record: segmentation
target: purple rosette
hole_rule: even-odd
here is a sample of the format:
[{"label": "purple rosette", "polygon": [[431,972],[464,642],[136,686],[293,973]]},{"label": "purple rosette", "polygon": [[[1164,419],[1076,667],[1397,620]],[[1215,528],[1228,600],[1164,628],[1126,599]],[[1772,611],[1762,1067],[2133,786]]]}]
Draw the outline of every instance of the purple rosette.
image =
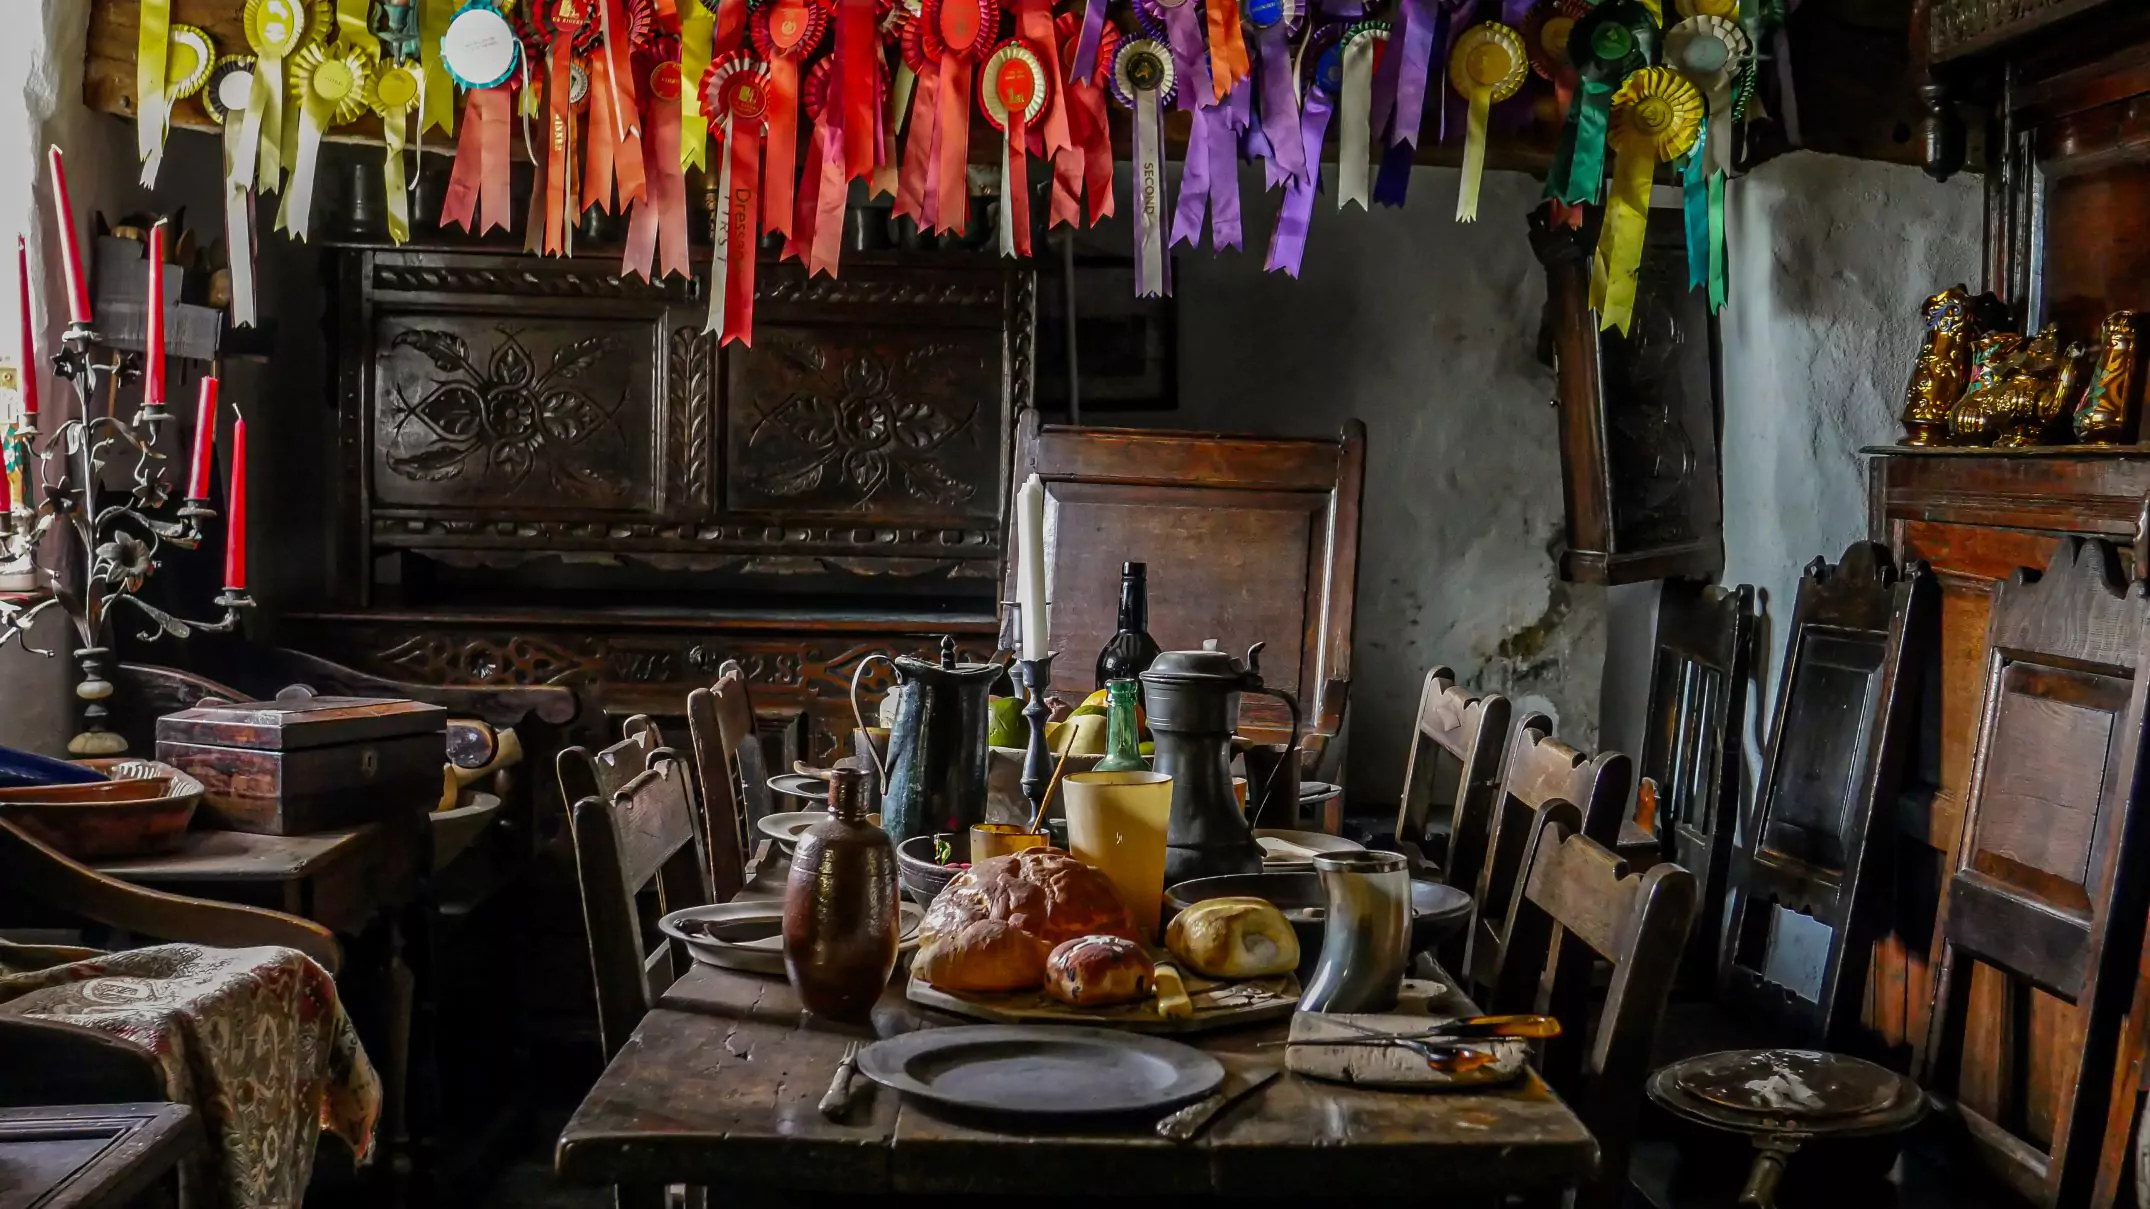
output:
[{"label": "purple rosette", "polygon": [[1314,207],[1319,191],[1321,155],[1341,81],[1341,59],[1337,42],[1346,24],[1326,23],[1312,27],[1300,49],[1299,60],[1308,80],[1301,114],[1300,133],[1307,166],[1306,174],[1287,183],[1265,261],[1264,270],[1299,277]]},{"label": "purple rosette", "polygon": [[1252,33],[1254,74],[1259,95],[1260,128],[1248,136],[1250,154],[1265,164],[1265,185],[1270,189],[1305,175],[1308,170],[1300,129],[1300,109],[1289,40],[1305,21],[1301,0],[1247,0],[1243,9]]},{"label": "purple rosette", "polygon": [[1201,0],[1136,0],[1135,9],[1139,23],[1147,29],[1152,22],[1163,26],[1165,44],[1170,48],[1175,74],[1179,84],[1177,108],[1192,112],[1215,104]]}]

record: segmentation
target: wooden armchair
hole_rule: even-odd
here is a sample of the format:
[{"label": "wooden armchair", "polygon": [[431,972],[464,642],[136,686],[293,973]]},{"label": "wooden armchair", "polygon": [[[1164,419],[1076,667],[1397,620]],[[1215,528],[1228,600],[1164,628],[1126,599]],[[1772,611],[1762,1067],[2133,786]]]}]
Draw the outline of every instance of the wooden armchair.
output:
[{"label": "wooden armchair", "polygon": [[[9,924],[94,923],[137,938],[225,947],[277,945],[302,951],[334,975],[340,966],[341,952],[331,932],[315,923],[277,912],[154,891],[109,878],[57,852],[6,820],[0,818],[0,918]],[[167,1099],[159,1071],[146,1050],[104,1032],[61,1022],[0,1015],[0,1106],[151,1101]]]},{"label": "wooden armchair", "polygon": [[[1637,874],[1609,847],[1582,834],[1583,812],[1567,801],[1553,800],[1540,809],[1533,819],[1521,885],[1503,927],[1504,943],[1492,970],[1491,1013],[1543,1012],[1562,1022],[1563,1035],[1545,1044],[1540,1072],[1577,1112],[1601,1146],[1598,1177],[1576,1195],[1578,1209],[1604,1209],[1621,1204],[1627,1189],[1629,1156],[1643,1105],[1653,1043],[1678,969],[1696,906],[1695,880],[1684,868],[1665,862]],[[1611,976],[1600,1001],[1594,983],[1599,961],[1611,963]],[[1589,1014],[1593,1002],[1603,1003],[1594,1021]]]}]

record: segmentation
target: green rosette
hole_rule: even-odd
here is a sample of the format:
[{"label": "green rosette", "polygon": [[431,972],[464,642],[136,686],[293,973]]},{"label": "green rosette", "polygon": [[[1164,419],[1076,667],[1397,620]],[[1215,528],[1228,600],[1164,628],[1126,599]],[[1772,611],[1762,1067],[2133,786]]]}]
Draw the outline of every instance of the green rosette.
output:
[{"label": "green rosette", "polygon": [[1605,0],[1573,24],[1567,50],[1581,84],[1564,126],[1547,182],[1546,195],[1568,204],[1595,204],[1601,197],[1605,166],[1605,141],[1613,93],[1627,76],[1657,62],[1659,35],[1657,21],[1639,0]]}]

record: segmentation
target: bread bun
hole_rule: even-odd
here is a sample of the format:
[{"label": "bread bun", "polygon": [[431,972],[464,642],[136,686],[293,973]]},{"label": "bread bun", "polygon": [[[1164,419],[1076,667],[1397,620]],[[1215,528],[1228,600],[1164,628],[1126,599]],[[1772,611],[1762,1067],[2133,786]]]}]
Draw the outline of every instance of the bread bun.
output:
[{"label": "bread bun", "polygon": [[[1044,956],[1055,944],[1096,933],[1138,940],[1133,918],[1103,874],[1057,849],[1030,849],[980,862],[951,879],[929,907],[919,929],[919,948],[912,971],[931,985],[948,990],[1034,990],[1045,984]],[[1037,947],[1036,962],[972,956],[973,951],[997,953],[1006,942],[998,929],[976,941],[967,939],[969,929],[980,922],[992,922],[1029,937]],[[1012,984],[1018,971],[1029,971],[1027,984]],[[967,968],[975,960],[989,967],[978,973]]]},{"label": "bread bun", "polygon": [[1054,998],[1073,1006],[1088,1007],[1128,1003],[1148,998],[1154,985],[1154,965],[1141,945],[1116,935],[1089,935],[1063,942],[1052,950],[1046,961],[1046,989]]},{"label": "bread bun", "polygon": [[1228,897],[1198,901],[1176,915],[1167,929],[1166,944],[1171,954],[1193,971],[1211,978],[1236,979],[1270,976],[1291,972],[1298,966],[1301,954],[1297,936],[1279,908],[1266,900],[1250,897]]},{"label": "bread bun", "polygon": [[965,925],[929,948],[922,943],[913,963],[912,973],[931,985],[948,990],[987,993],[1004,993],[1038,989],[1045,979],[1047,947],[1042,942],[1004,921],[980,918]]}]

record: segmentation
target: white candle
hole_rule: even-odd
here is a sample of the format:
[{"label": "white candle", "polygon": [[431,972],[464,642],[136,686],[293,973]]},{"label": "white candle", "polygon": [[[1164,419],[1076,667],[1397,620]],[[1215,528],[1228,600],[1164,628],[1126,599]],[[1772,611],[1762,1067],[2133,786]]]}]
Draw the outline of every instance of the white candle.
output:
[{"label": "white candle", "polygon": [[1045,501],[1042,484],[1037,474],[1032,474],[1019,490],[1016,502],[1016,522],[1018,546],[1017,593],[1020,613],[1021,657],[1027,660],[1043,659],[1048,652],[1049,634],[1044,541],[1043,533]]}]

